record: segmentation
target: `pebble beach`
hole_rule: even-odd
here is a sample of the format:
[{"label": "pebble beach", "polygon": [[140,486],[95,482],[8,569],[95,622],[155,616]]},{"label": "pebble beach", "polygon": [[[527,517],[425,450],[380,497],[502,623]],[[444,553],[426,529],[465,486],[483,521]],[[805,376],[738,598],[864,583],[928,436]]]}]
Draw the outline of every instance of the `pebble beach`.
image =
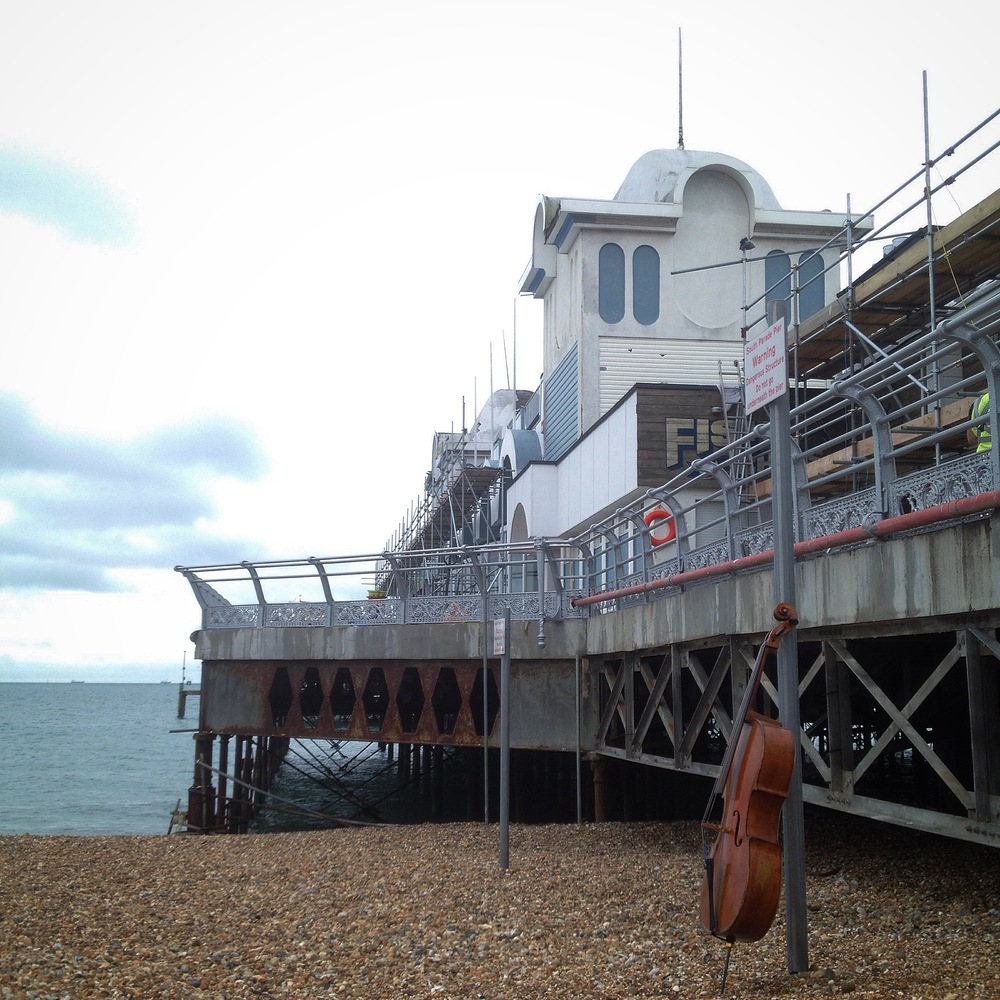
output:
[{"label": "pebble beach", "polygon": [[[234,836],[0,837],[0,998],[182,998],[319,997],[358,998],[631,998],[719,996],[724,948],[700,927],[698,911],[702,867],[699,823],[511,826],[508,869],[499,868],[499,827],[474,824],[396,826]],[[734,947],[724,996],[734,998],[833,995],[860,997],[965,998],[999,997],[1000,850],[822,813],[808,817],[806,877],[810,968],[793,976],[787,970],[783,908],[762,942]]]}]

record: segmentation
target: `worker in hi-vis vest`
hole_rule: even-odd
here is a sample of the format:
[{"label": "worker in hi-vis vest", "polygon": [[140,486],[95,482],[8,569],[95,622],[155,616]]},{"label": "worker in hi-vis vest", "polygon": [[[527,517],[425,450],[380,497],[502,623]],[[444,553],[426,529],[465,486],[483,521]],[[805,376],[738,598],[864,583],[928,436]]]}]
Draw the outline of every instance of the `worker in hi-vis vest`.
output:
[{"label": "worker in hi-vis vest", "polygon": [[987,418],[984,423],[968,429],[967,436],[968,443],[977,445],[977,452],[988,451],[991,447],[990,396],[988,392],[980,396],[973,405],[970,414],[970,420],[985,416]]}]

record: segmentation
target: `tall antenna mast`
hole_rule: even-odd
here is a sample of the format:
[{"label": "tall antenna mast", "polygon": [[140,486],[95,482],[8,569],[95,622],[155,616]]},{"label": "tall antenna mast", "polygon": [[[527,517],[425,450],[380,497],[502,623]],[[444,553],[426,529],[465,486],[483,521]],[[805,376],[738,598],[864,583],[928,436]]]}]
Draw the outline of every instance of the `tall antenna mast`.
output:
[{"label": "tall antenna mast", "polygon": [[683,84],[682,61],[682,30],[679,26],[678,31],[678,94],[679,106],[678,129],[678,149],[684,149],[683,126]]},{"label": "tall antenna mast", "polygon": [[517,315],[517,300],[515,296],[513,304],[512,356],[513,378],[513,387],[516,392],[517,386],[516,363],[516,356],[517,346],[516,337]]}]

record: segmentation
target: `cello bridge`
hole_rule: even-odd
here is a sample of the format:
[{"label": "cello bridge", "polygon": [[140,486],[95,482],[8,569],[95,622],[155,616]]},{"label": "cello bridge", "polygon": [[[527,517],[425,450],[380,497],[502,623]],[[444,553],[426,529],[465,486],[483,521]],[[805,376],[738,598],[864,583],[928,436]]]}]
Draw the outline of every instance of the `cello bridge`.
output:
[{"label": "cello bridge", "polygon": [[701,825],[706,829],[713,831],[719,834],[729,834],[733,832],[733,828],[717,823],[705,822]]}]

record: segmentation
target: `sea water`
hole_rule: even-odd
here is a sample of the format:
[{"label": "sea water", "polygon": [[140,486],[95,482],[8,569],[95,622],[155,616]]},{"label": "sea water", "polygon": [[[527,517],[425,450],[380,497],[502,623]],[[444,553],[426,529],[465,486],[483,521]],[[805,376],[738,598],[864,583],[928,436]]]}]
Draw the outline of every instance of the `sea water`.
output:
[{"label": "sea water", "polygon": [[[0,683],[0,729],[4,756],[0,765],[0,834],[63,835],[166,834],[177,804],[186,811],[194,772],[194,732],[198,718],[199,698],[189,696],[185,719],[178,718],[178,684]],[[250,829],[263,832],[329,825],[323,817],[373,822],[414,822],[432,819],[468,819],[464,774],[452,758],[445,757],[443,807],[433,808],[426,773],[402,777],[387,748],[376,743],[294,740],[275,779],[268,808],[260,813]],[[230,768],[234,748],[230,743]]]},{"label": "sea water", "polygon": [[198,698],[189,697],[185,719],[178,719],[178,684],[0,683],[0,727],[3,755],[0,765],[0,834],[92,835],[113,834],[166,834],[178,799],[185,810],[194,768],[193,730],[197,723]]}]

